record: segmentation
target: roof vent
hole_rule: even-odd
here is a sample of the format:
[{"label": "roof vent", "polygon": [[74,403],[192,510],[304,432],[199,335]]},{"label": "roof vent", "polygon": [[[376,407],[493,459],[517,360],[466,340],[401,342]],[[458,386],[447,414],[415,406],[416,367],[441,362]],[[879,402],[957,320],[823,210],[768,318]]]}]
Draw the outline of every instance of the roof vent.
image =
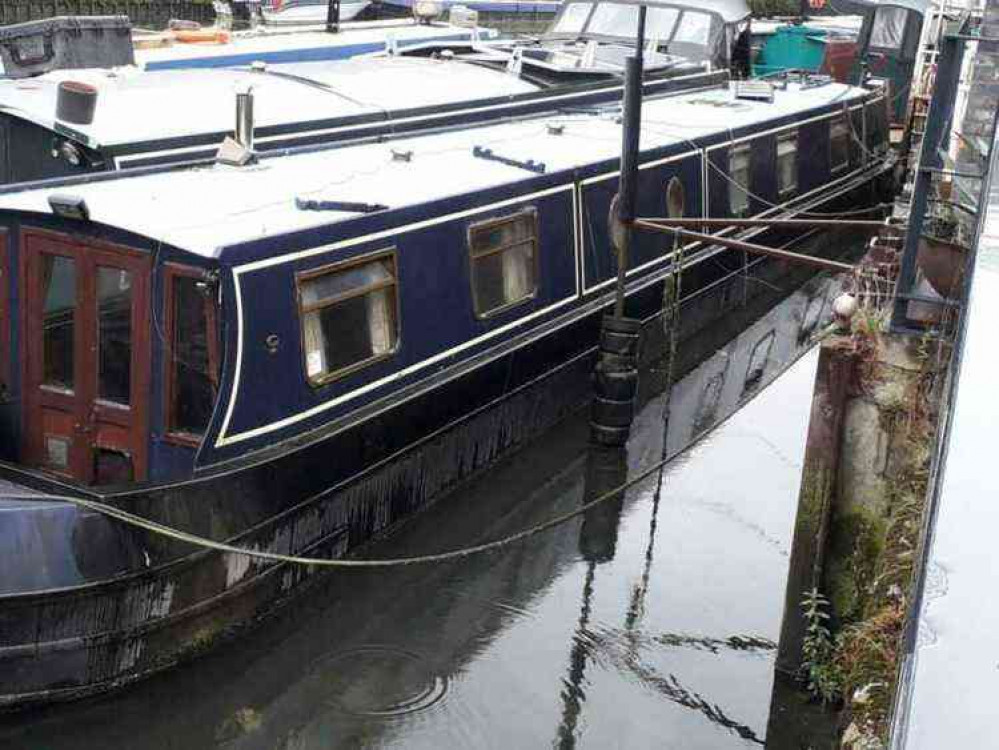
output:
[{"label": "roof vent", "polygon": [[738,80],[734,82],[734,95],[736,99],[768,102],[772,103],[774,99],[774,87],[770,82],[761,80]]},{"label": "roof vent", "polygon": [[63,81],[58,84],[56,112],[56,118],[62,121],[82,125],[88,125],[93,122],[98,94],[97,88],[91,85],[75,81]]}]

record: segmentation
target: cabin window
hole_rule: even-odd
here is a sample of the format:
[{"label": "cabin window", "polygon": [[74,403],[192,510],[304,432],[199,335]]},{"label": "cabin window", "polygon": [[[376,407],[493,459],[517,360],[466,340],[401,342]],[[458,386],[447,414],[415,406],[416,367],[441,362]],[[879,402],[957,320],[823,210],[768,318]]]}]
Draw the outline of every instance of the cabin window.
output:
[{"label": "cabin window", "polygon": [[750,207],[749,195],[751,168],[751,147],[748,143],[743,145],[734,146],[729,149],[729,204],[730,214],[737,217],[748,215]]},{"label": "cabin window", "polygon": [[45,253],[43,257],[42,280],[44,298],[43,307],[43,381],[45,385],[72,391],[74,387],[74,356],[76,292],[76,263],[73,258]]},{"label": "cabin window", "polygon": [[217,345],[214,303],[203,281],[203,274],[199,269],[168,265],[165,276],[165,298],[167,302],[166,328],[168,335],[169,351],[165,357],[167,364],[167,431],[174,439],[195,441],[205,431],[213,410],[217,387]]},{"label": "cabin window", "polygon": [[666,204],[667,216],[671,218],[679,218],[683,217],[685,209],[685,194],[682,182],[675,176],[673,176],[668,183],[666,191]]},{"label": "cabin window", "polygon": [[711,27],[711,16],[705,13],[689,11],[684,11],[672,41],[676,42],[685,42],[700,45],[706,45],[709,39]]},{"label": "cabin window", "polygon": [[469,228],[469,244],[471,259],[471,280],[475,312],[478,317],[489,317],[534,297],[537,290],[537,212],[533,209],[525,209],[513,215],[474,224]]},{"label": "cabin window", "polygon": [[609,2],[600,2],[597,7],[587,28],[589,33],[609,36],[634,38],[637,34],[639,9],[638,5]]},{"label": "cabin window", "polygon": [[849,165],[850,157],[850,125],[845,116],[833,119],[830,123],[829,143],[830,147],[830,167],[832,172],[840,171]]},{"label": "cabin window", "polygon": [[795,192],[797,188],[798,163],[797,156],[797,133],[793,132],[779,136],[777,142],[777,181],[778,193],[780,197],[785,197]]},{"label": "cabin window", "polygon": [[901,48],[904,37],[907,13],[907,9],[896,6],[880,6],[876,8],[871,34],[869,47],[888,50],[897,50]]},{"label": "cabin window", "polygon": [[306,375],[311,385],[319,385],[348,374],[391,355],[396,350],[398,339],[397,292],[397,270],[394,252],[359,261],[351,261],[298,276]]},{"label": "cabin window", "polygon": [[655,39],[662,43],[669,41],[672,35],[679,13],[676,8],[647,6],[646,35],[649,40]]},{"label": "cabin window", "polygon": [[592,9],[592,3],[575,2],[566,4],[564,11],[556,22],[552,31],[555,33],[576,33],[582,31],[584,25]]}]

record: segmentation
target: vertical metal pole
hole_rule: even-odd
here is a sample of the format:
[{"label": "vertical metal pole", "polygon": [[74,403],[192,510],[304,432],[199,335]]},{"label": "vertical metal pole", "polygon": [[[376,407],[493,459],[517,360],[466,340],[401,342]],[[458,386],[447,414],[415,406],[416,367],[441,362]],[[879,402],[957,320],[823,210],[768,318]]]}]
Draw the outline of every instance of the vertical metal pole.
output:
[{"label": "vertical metal pole", "polygon": [[637,185],[642,96],[643,54],[646,14],[646,5],[641,5],[639,11],[635,54],[625,60],[625,75],[623,97],[623,120],[622,151],[617,210],[618,218],[624,231],[622,241],[617,248],[618,267],[615,306],[615,317],[620,318],[624,316],[625,287],[629,250],[633,239]]},{"label": "vertical metal pole", "polygon": [[336,33],[339,31],[340,19],[340,4],[339,0],[328,0],[327,12],[326,31],[329,33]]}]

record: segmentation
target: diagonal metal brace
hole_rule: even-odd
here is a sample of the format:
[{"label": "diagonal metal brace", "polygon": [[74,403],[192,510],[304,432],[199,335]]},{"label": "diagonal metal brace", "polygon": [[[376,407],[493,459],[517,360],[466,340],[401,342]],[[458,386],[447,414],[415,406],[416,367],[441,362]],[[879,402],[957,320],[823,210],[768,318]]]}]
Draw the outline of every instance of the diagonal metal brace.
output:
[{"label": "diagonal metal brace", "polygon": [[710,245],[717,245],[743,251],[752,254],[765,256],[839,272],[852,272],[855,266],[841,262],[747,242],[741,240],[693,231],[675,226],[666,226],[653,220],[643,219],[635,219],[634,226],[639,229],[664,233],[671,233]]},{"label": "diagonal metal brace", "polygon": [[514,159],[509,157],[505,157],[495,153],[492,149],[477,145],[473,147],[473,156],[481,159],[493,161],[539,174],[544,174],[546,171],[546,166],[544,162],[537,162],[532,159],[524,161]]}]

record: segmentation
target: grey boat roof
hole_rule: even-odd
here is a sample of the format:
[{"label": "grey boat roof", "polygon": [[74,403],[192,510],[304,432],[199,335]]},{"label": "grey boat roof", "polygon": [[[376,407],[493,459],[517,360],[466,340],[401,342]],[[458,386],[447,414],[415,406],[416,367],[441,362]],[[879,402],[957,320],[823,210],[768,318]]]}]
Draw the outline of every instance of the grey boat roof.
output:
[{"label": "grey boat roof", "polygon": [[[561,134],[552,134],[547,127],[555,118],[548,116],[396,140],[268,158],[249,168],[214,165],[138,175],[123,173],[114,179],[68,186],[29,189],[0,196],[0,208],[51,214],[48,199],[53,192],[84,198],[93,221],[128,230],[205,257],[218,257],[227,246],[354,218],[358,213],[342,211],[307,211],[296,208],[296,199],[381,203],[393,209],[522,181],[531,174],[520,168],[474,157],[473,146],[485,146],[510,159],[544,161],[549,174],[619,157],[622,127],[612,111],[605,116],[582,114],[558,116],[557,121],[565,126]],[[802,88],[792,82],[785,91],[777,90],[773,103],[737,100],[724,88],[649,99],[643,105],[642,149],[651,149],[724,133],[766,120],[798,114],[825,105],[848,104],[867,92],[838,83]],[[393,160],[392,150],[412,150],[411,161]],[[227,262],[239,262],[227,253]]]},{"label": "grey boat roof", "polygon": [[59,83],[66,80],[81,81],[97,87],[99,94],[94,120],[91,125],[68,125],[84,144],[98,148],[205,133],[232,131],[235,119],[235,91],[252,85],[255,96],[255,116],[258,127],[301,121],[330,119],[424,106],[436,106],[485,96],[506,96],[538,90],[536,86],[517,77],[479,66],[418,57],[382,57],[320,62],[268,65],[263,73],[244,68],[225,68],[147,72],[135,67],[54,71],[31,79],[0,79],[0,109],[51,129],[55,126],[56,98]]}]

